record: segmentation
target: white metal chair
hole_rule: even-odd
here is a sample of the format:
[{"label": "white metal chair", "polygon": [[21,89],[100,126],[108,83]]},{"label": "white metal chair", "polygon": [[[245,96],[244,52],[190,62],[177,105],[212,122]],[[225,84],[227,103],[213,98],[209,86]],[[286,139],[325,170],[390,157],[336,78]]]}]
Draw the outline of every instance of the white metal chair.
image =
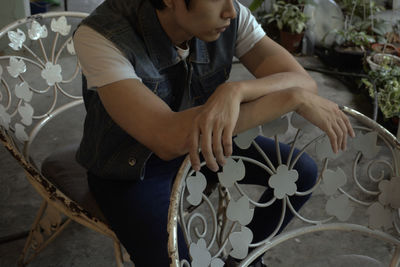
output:
[{"label": "white metal chair", "polygon": [[[83,102],[81,95],[81,72],[72,41],[72,34],[78,23],[88,14],[77,12],[49,12],[28,17],[10,24],[0,30],[0,38],[8,40],[9,46],[0,57],[0,139],[3,144],[24,169],[28,180],[43,198],[43,202],[34,221],[18,264],[22,266],[26,265],[62,231],[73,220],[111,238],[114,243],[117,266],[123,266],[123,262],[120,243],[115,234],[109,227],[90,192],[86,180],[86,172],[75,160],[75,153],[78,144],[70,144],[77,141],[73,137],[80,138],[82,129],[70,119],[71,114],[81,113],[82,120],[77,123],[83,124],[84,115]],[[56,127],[64,127],[64,136],[56,136],[52,130]],[[39,146],[48,150],[50,155],[43,155],[33,149]],[[60,214],[66,215],[66,220]],[[58,124],[53,123],[58,119]],[[59,141],[55,145],[54,140]]]},{"label": "white metal chair", "polygon": [[[263,155],[265,161],[261,162],[234,155],[220,174],[224,179],[219,178],[219,198],[203,194],[207,179],[200,173],[193,172],[188,157],[180,169],[174,184],[169,212],[169,241],[168,248],[172,266],[196,266],[201,262],[203,266],[222,266],[228,255],[238,259],[241,266],[247,266],[259,256],[268,254],[272,249],[287,241],[299,239],[316,232],[347,231],[363,234],[383,241],[393,247],[393,253],[382,266],[400,266],[400,139],[389,132],[374,121],[352,109],[345,107],[344,110],[352,119],[357,136],[349,143],[347,151],[336,155],[332,152],[329,141],[325,134],[315,135],[316,131],[308,131],[313,126],[297,115],[290,116],[286,115],[282,118],[261,126],[261,131],[253,129],[236,137],[235,142],[239,147],[257,146],[253,139],[260,133],[269,136],[299,149],[301,153],[306,152],[314,158],[319,168],[317,184],[306,192],[299,192],[296,188],[296,180],[289,174],[298,158],[290,155],[288,159],[282,159],[282,164],[287,164],[287,174],[282,174],[277,178],[286,182],[269,184],[274,190],[274,197],[266,203],[260,203],[238,183],[245,171],[245,166],[242,162],[258,165],[265,170],[266,177],[280,173],[279,166],[273,166],[267,156]],[[279,224],[272,234],[260,242],[252,242],[252,233],[246,226],[253,213],[254,207],[266,207],[276,201],[283,201],[281,222],[285,213],[290,212],[294,213],[294,219],[285,230],[278,234]],[[177,233],[178,223],[183,232],[190,251],[191,262],[179,261]],[[298,214],[292,207],[289,195],[304,195],[314,193]],[[348,264],[331,266],[357,266],[349,262],[365,260],[369,257],[347,257],[343,255],[334,260],[347,260]],[[296,243],[290,255],[300,258],[305,256],[295,253],[302,244]],[[242,208],[234,207],[243,197],[245,204]],[[283,266],[295,266],[280,259],[284,262]],[[341,234],[336,234],[336,240],[340,240]],[[249,217],[245,221],[241,216]],[[324,264],[311,266],[327,266]]]}]

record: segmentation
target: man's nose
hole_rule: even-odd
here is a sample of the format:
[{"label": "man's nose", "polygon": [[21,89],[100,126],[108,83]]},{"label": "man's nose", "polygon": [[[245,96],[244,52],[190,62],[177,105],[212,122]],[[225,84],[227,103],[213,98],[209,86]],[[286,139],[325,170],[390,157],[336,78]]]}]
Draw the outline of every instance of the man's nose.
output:
[{"label": "man's nose", "polygon": [[233,19],[235,18],[237,14],[233,3],[234,0],[226,0],[225,3],[224,8],[222,14],[222,18],[225,19]]}]

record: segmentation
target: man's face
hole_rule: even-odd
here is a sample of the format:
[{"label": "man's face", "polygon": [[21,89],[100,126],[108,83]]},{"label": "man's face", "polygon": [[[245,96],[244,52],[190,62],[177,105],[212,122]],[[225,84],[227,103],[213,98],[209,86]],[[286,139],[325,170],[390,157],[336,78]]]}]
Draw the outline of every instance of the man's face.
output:
[{"label": "man's face", "polygon": [[209,42],[217,40],[222,32],[229,26],[230,20],[236,17],[236,12],[232,2],[235,0],[191,0],[189,7],[187,10],[184,0],[173,0],[175,4],[174,13],[175,19],[178,29],[188,36],[195,36],[204,41]]}]

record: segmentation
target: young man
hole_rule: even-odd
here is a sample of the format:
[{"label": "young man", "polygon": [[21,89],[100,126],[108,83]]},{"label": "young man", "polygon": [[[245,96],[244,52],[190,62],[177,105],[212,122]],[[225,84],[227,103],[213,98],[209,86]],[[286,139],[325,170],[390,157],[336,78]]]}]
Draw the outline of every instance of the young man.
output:
[{"label": "young man", "polygon": [[[288,52],[268,38],[247,9],[234,0],[106,0],[79,27],[74,37],[75,46],[87,83],[84,89],[84,96],[87,113],[83,138],[77,156],[78,161],[88,169],[88,180],[94,195],[110,224],[138,267],[147,266],[163,267],[168,266],[166,225],[171,185],[185,154],[189,154],[194,170],[200,171],[200,155],[206,162],[208,168],[201,168],[202,172],[216,172],[233,152],[248,155],[254,152],[241,151],[232,144],[232,136],[278,117],[290,111],[295,111],[327,133],[335,152],[346,147],[347,134],[354,134],[348,119],[334,103],[318,96],[316,83],[312,79]],[[257,240],[261,240],[275,229],[281,209],[278,203],[271,208],[256,212],[253,221],[249,226]],[[298,188],[309,189],[314,182],[316,175],[315,163],[305,154],[295,167],[299,173]],[[255,80],[227,82],[233,57],[238,57],[243,65],[255,76]],[[259,137],[257,141],[267,154],[275,154],[273,141]],[[294,208],[299,209],[308,197],[293,197]],[[180,235],[180,255],[187,260],[188,251]],[[269,199],[271,191],[267,190],[260,199]],[[288,153],[288,146],[282,146],[282,154]],[[260,183],[248,179],[247,183]],[[290,219],[289,215],[285,220],[285,225]],[[256,169],[252,176],[257,177]]]}]

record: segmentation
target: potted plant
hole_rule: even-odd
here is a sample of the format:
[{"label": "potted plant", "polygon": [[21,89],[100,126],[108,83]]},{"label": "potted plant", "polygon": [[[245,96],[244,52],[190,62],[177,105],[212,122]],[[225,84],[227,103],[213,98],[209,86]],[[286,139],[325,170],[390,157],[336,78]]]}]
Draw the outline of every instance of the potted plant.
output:
[{"label": "potted plant", "polygon": [[[306,26],[306,22],[308,21],[308,17],[303,13],[303,8],[306,1],[290,2],[278,1],[275,3],[273,3],[271,9],[269,13],[265,12],[259,13],[258,17],[261,23],[268,25],[272,24],[279,30],[280,34],[280,43],[290,52],[295,52],[299,48]],[[250,9],[254,11],[256,9],[260,7],[264,1],[254,0],[253,1],[250,6]]]},{"label": "potted plant", "polygon": [[362,82],[368,90],[369,94],[372,98],[377,98],[378,106],[382,113],[385,118],[390,118],[397,121],[400,114],[400,66],[396,62],[396,61],[389,57],[384,57],[380,64],[380,68],[371,69],[368,73],[369,78],[364,78],[361,80]]},{"label": "potted plant", "polygon": [[[340,0],[338,2],[344,15],[344,21],[343,28],[339,29],[335,29],[326,35],[334,33],[335,39],[333,43],[326,51],[322,58],[326,63],[342,70],[357,72],[362,71],[362,68],[365,57],[371,52],[373,44],[378,43],[386,44],[386,40],[384,35],[391,26],[382,20],[375,19],[373,15],[374,13],[382,10],[384,8],[375,4],[374,0]],[[377,49],[378,45],[373,46]]]},{"label": "potted plant", "polygon": [[392,66],[396,66],[400,67],[400,57],[394,56],[396,55],[381,53],[377,53],[367,57],[366,60],[371,70],[383,70],[388,68]]}]

